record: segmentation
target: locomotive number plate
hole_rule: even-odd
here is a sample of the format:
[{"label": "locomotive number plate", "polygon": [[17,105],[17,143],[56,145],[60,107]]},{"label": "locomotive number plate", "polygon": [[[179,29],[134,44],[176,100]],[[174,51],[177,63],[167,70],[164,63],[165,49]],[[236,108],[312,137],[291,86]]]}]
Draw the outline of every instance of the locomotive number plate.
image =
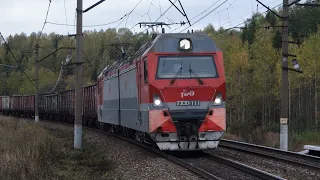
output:
[{"label": "locomotive number plate", "polygon": [[200,106],[200,101],[177,101],[176,104],[176,106]]}]

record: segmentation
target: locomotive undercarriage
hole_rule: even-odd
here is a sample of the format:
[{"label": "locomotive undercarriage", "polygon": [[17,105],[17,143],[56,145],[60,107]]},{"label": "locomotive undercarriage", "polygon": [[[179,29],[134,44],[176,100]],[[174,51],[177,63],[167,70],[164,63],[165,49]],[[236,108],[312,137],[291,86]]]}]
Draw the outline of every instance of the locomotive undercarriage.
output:
[{"label": "locomotive undercarriage", "polygon": [[153,138],[160,150],[181,151],[199,150],[212,149],[216,148],[218,146],[220,138],[225,133],[222,131],[214,131],[212,132],[198,132],[195,134],[188,136],[184,136],[178,133],[159,133],[151,134],[152,140]]},{"label": "locomotive undercarriage", "polygon": [[148,133],[143,132],[139,131],[129,128],[121,126],[115,125],[110,124],[96,121],[95,126],[95,128],[101,129],[101,130],[112,133],[124,136],[125,137],[126,137],[137,140],[137,141],[151,145],[154,147],[156,147],[156,145]]}]

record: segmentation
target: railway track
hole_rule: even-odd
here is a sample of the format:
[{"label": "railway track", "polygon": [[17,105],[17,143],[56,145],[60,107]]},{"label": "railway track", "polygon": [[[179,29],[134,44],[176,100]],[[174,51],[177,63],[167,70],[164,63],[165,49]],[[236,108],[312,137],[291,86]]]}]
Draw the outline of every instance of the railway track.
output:
[{"label": "railway track", "polygon": [[[215,155],[211,153],[203,152],[202,155],[198,156],[194,158],[180,158],[161,151],[149,145],[145,144],[124,136],[113,133],[107,132],[96,128],[83,126],[84,129],[92,131],[117,138],[138,146],[171,162],[189,170],[190,171],[205,179],[211,179],[215,180],[226,179],[273,179],[284,179],[277,176],[261,170],[240,163],[226,158]],[[69,126],[73,126],[73,124],[62,122],[46,120],[42,120],[42,122],[52,123],[65,125]],[[221,168],[225,172],[221,176]],[[217,169],[210,165],[216,164]]]},{"label": "railway track", "polygon": [[219,146],[221,147],[238,150],[240,151],[247,152],[274,159],[296,164],[301,166],[305,166],[317,169],[319,170],[320,168],[320,158],[308,155],[300,154],[293,152],[288,151],[284,151],[277,149],[263,146],[246,143],[236,141],[228,140],[223,139],[222,141],[221,139]]},{"label": "railway track", "polygon": [[190,164],[197,166],[206,171],[216,175],[217,176],[222,179],[239,180],[249,180],[264,179],[268,180],[283,179],[283,178],[261,170],[257,169],[235,161],[230,159],[225,158],[221,156],[215,155],[214,153],[210,152],[204,152],[193,155],[187,155],[176,155],[181,159],[182,159]]},{"label": "railway track", "polygon": [[220,180],[220,178],[211,173],[204,170],[186,162],[182,160],[171,155],[165,153],[159,150],[144,144],[136,141],[129,138],[124,137],[119,135],[107,132],[104,131],[86,127],[86,129],[101,133],[105,134],[106,135],[112,136],[128,142],[136,145],[153,153],[170,161],[189,170],[190,171],[206,179]]},{"label": "railway track", "polygon": [[[228,159],[221,157],[213,155],[215,154],[204,153],[205,158],[201,158],[207,163],[202,164],[204,166],[198,165],[202,163],[198,163],[199,158],[188,158],[190,159],[181,158],[168,154],[148,145],[120,135],[108,132],[98,129],[84,126],[84,128],[88,130],[100,133],[120,139],[138,146],[159,156],[172,162],[173,163],[183,167],[205,179],[216,180],[226,179],[230,179],[228,173],[223,176],[217,176],[218,172],[217,173],[218,169],[212,168],[206,168],[206,164],[210,166],[211,163],[215,163],[222,164],[227,168],[227,171],[234,171],[234,179],[238,179],[241,177],[243,177],[239,179],[247,179],[250,177],[252,177],[248,179],[272,179],[272,180],[277,179],[282,179],[282,178],[260,170]],[[59,122],[53,121],[44,121],[48,122],[72,126],[73,124]]]},{"label": "railway track", "polygon": [[242,171],[252,176],[254,176],[261,179],[271,180],[280,179],[284,179],[280,177],[272,174],[265,171],[260,170],[232,160],[222,157],[210,153],[209,159],[210,159],[214,161],[218,161],[218,162],[226,165],[237,169]]},{"label": "railway track", "polygon": [[[220,180],[222,179],[218,177],[213,174],[186,162],[186,161],[183,160],[168,154],[152,147],[129,138],[113,133],[107,132],[99,129],[83,126],[84,129],[100,133],[105,135],[114,137],[125,141],[140,147],[161,157],[189,170],[189,171],[194,173],[203,178],[211,180]],[[47,122],[52,123],[61,124],[69,126],[73,126],[73,124],[61,122],[45,120],[42,120],[42,122]]]}]

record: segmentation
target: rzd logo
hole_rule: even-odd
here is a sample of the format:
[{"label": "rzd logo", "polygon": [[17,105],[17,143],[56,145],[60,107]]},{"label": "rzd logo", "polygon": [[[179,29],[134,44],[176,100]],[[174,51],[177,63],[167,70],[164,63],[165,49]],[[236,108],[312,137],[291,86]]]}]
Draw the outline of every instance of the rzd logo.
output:
[{"label": "rzd logo", "polygon": [[183,90],[182,94],[181,92],[181,98],[188,96],[194,96],[195,95],[194,91],[191,91],[187,92],[186,90]]}]

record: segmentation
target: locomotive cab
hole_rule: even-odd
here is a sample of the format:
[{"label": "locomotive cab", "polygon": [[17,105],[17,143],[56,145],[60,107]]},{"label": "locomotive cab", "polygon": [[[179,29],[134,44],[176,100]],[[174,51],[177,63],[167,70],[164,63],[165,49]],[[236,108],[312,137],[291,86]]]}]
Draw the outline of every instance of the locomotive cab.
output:
[{"label": "locomotive cab", "polygon": [[189,33],[185,34],[162,34],[157,36],[147,55],[149,87],[150,106],[149,117],[149,127],[150,135],[161,150],[199,150],[216,148],[225,130],[225,83],[222,53],[218,51],[212,39],[203,33]]}]

